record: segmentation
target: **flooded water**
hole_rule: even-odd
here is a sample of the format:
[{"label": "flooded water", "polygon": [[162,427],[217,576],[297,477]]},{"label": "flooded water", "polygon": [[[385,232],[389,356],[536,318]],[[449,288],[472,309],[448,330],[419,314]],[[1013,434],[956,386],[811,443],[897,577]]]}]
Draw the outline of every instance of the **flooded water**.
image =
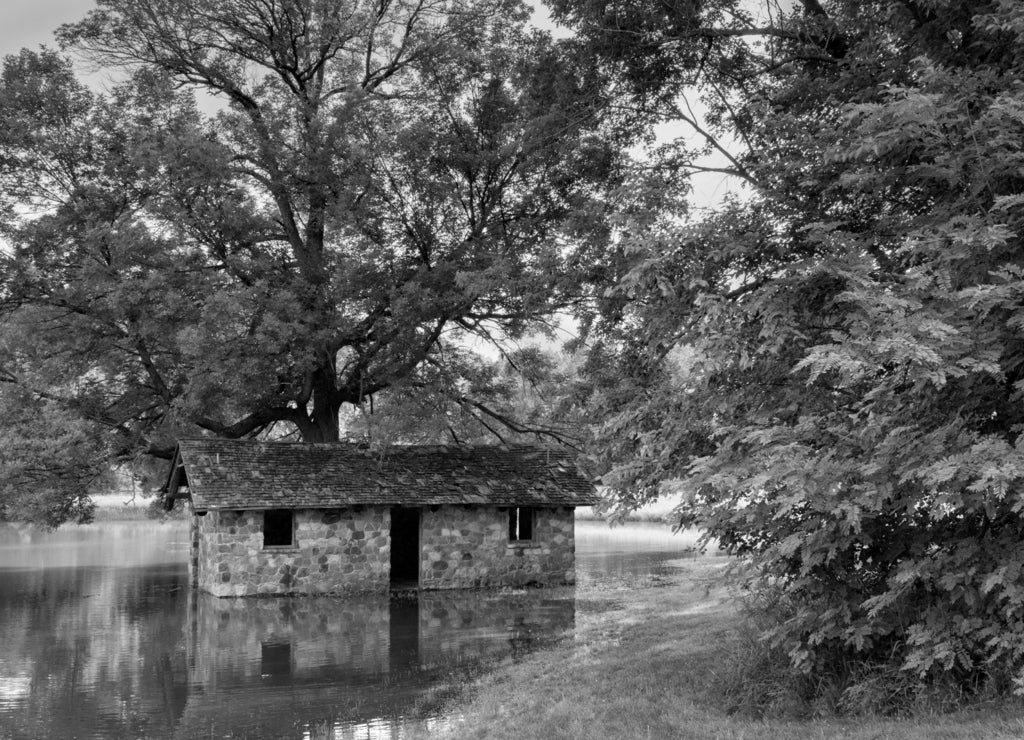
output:
[{"label": "flooded water", "polygon": [[427,592],[399,597],[219,599],[188,589],[186,567],[187,529],[179,524],[113,522],[50,532],[0,525],[0,738],[402,738],[412,729],[428,732],[447,721],[442,711],[446,689],[497,660],[518,657],[571,637],[580,614],[607,607],[612,590],[641,578],[657,576],[694,541],[655,525],[630,525],[611,530],[601,523],[577,522],[577,586],[534,590]]}]

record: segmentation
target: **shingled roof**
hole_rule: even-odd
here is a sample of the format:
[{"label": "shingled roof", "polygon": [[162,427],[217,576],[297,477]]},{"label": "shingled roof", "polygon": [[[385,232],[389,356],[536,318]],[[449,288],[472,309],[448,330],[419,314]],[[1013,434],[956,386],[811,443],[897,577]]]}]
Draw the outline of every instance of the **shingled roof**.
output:
[{"label": "shingled roof", "polygon": [[533,447],[488,447],[394,446],[378,451],[350,444],[276,443],[218,439],[182,439],[178,443],[168,481],[165,503],[170,506],[174,498],[191,496],[195,510],[293,508],[330,508],[377,504],[418,506],[448,504],[484,504],[529,506],[576,506],[597,504],[598,498],[593,485],[579,473],[571,459],[562,451]]}]

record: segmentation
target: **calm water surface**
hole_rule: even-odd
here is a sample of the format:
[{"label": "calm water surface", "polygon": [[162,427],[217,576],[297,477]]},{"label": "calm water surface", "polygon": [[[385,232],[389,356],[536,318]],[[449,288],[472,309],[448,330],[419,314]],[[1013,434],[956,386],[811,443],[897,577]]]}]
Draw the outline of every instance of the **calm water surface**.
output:
[{"label": "calm water surface", "polygon": [[414,597],[218,599],[187,589],[187,529],[179,524],[112,522],[51,532],[0,525],[0,738],[402,738],[411,728],[428,731],[449,721],[440,711],[446,686],[498,659],[517,657],[571,637],[578,619],[612,604],[616,587],[662,573],[692,540],[655,525],[630,525],[611,530],[601,523],[577,522],[577,587],[515,591],[427,592]]}]

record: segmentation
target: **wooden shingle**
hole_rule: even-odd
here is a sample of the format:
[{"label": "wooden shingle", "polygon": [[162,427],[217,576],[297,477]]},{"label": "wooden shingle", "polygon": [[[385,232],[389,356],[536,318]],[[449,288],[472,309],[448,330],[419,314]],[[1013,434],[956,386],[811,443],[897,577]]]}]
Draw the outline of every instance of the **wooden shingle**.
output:
[{"label": "wooden shingle", "polygon": [[[190,493],[195,510],[301,508],[334,508],[373,504],[419,506],[450,504],[480,504],[530,506],[580,506],[598,503],[594,486],[579,473],[571,458],[561,451],[528,446],[500,447],[393,446],[379,451],[350,444],[279,443],[218,439],[184,439],[179,441],[171,471],[166,501]],[[188,492],[179,492],[178,485],[187,485]]]}]

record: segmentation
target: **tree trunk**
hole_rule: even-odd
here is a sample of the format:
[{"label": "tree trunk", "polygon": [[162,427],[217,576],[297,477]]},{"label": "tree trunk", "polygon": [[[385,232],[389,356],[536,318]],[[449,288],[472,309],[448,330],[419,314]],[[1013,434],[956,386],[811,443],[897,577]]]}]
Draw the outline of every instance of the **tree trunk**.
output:
[{"label": "tree trunk", "polygon": [[315,371],[312,393],[312,410],[310,414],[311,425],[303,430],[303,441],[307,442],[328,443],[334,443],[340,441],[339,415],[340,405],[335,399],[334,374],[332,369],[322,369]]}]

